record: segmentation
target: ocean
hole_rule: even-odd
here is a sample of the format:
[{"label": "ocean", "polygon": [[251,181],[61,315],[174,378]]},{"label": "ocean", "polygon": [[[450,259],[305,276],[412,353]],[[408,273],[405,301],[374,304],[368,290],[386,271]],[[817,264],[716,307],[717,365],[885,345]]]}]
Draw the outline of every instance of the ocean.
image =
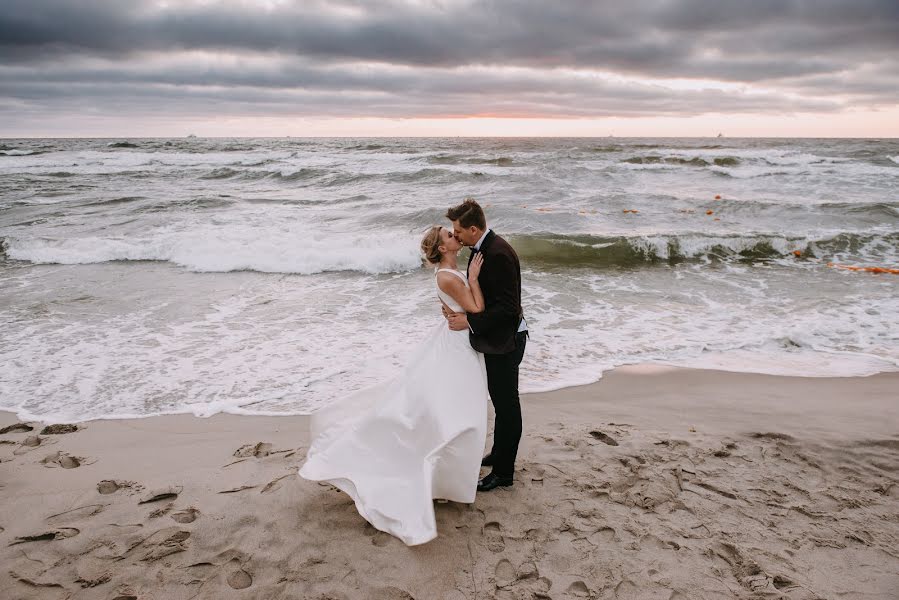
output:
[{"label": "ocean", "polygon": [[899,268],[899,140],[674,138],[568,138],[236,139],[190,138],[169,139],[0,139],[0,407],[26,418],[65,421],[178,413],[296,414],[308,411],[395,374],[422,335],[441,318],[431,270],[421,265],[419,239],[430,224],[445,224],[445,209],[471,195],[484,205],[490,227],[510,241],[522,259],[524,308],[531,335],[521,374],[521,391],[542,391],[593,382],[618,365],[649,363],[804,376],[862,376],[899,369],[899,276],[840,267]]}]

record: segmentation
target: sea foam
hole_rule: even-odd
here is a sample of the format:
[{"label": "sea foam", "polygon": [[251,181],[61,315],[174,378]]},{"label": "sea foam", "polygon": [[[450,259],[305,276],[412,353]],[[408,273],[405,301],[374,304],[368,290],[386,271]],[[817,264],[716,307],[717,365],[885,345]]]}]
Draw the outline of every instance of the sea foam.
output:
[{"label": "sea foam", "polygon": [[58,240],[42,238],[30,239],[7,238],[6,253],[9,258],[41,264],[86,264],[116,261],[166,261],[196,272],[226,272],[247,270],[270,273],[305,274],[340,271],[356,271],[373,274],[406,271],[422,266],[417,240],[408,236],[387,241],[376,237],[349,234],[311,235],[307,232],[256,232],[247,229],[239,233],[210,227],[203,227],[184,231],[160,231],[151,236],[122,238],[87,237]]}]

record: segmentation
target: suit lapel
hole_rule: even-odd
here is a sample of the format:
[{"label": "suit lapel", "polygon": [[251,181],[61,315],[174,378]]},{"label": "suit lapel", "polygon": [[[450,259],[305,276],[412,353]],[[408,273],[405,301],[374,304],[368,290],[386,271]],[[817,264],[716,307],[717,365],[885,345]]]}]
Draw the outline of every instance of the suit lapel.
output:
[{"label": "suit lapel", "polygon": [[[495,234],[492,230],[487,233],[478,251],[483,253],[490,244],[495,236]],[[474,247],[469,248],[470,251],[468,259],[468,267],[470,267],[471,262],[473,259],[475,252]]]},{"label": "suit lapel", "polygon": [[480,247],[479,252],[485,252],[489,247],[496,236],[495,232],[493,230],[489,231]]}]

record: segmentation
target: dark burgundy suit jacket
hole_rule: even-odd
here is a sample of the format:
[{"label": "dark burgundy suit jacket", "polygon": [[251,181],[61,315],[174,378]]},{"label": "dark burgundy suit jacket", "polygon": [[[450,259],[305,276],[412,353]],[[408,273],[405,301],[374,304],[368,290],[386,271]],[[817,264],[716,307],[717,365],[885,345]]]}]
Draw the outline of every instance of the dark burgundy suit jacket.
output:
[{"label": "dark burgundy suit jacket", "polygon": [[[485,311],[475,314],[468,314],[468,321],[471,327],[470,342],[474,349],[485,354],[505,354],[515,350],[515,336],[523,315],[521,304],[521,280],[519,259],[513,248],[501,237],[490,230],[478,250],[483,254],[484,262],[478,279],[484,296]],[[473,251],[469,259],[469,266],[474,255]]]}]

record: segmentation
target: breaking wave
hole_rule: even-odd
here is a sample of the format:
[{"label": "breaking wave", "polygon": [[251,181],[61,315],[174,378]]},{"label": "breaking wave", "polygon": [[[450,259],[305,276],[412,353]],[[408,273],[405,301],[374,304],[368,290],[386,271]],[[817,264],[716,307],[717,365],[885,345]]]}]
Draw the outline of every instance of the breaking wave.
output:
[{"label": "breaking wave", "polygon": [[636,267],[662,263],[743,261],[752,262],[785,258],[818,259],[850,255],[867,260],[886,258],[889,253],[884,251],[899,244],[899,232],[883,235],[862,235],[854,233],[840,233],[826,238],[814,239],[771,234],[720,236],[701,234],[687,234],[644,236],[533,235],[527,236],[513,236],[510,240],[524,263],[549,269],[574,268]]},{"label": "breaking wave", "polygon": [[[83,264],[116,261],[165,261],[199,272],[224,272],[246,270],[275,273],[311,274],[324,272],[355,271],[374,274],[409,271],[421,267],[417,237],[404,236],[386,241],[379,236],[360,234],[312,235],[308,232],[278,228],[262,231],[249,228],[201,226],[176,232],[161,231],[149,236],[135,239],[90,237],[71,239],[32,238],[26,239],[9,238],[2,242],[8,258],[36,263]],[[817,239],[769,234],[719,236],[700,234],[679,234],[648,236],[533,235],[513,235],[508,238],[526,266],[550,271],[571,268],[627,268],[687,262],[758,262],[786,258],[798,260],[820,259],[895,260],[895,253],[889,250],[899,247],[899,232],[881,235],[839,234]],[[114,201],[121,202],[134,200],[124,198]]]},{"label": "breaking wave", "polygon": [[417,238],[400,239],[386,245],[380,237],[348,234],[323,236],[304,231],[256,231],[249,229],[238,231],[233,228],[200,227],[177,232],[161,231],[149,236],[134,239],[93,237],[66,239],[35,238],[29,239],[8,238],[0,241],[0,246],[8,259],[27,261],[40,264],[86,264],[119,261],[156,261],[169,262],[195,272],[256,271],[270,273],[306,274],[328,272],[354,271],[373,274],[408,271],[421,266]]}]

